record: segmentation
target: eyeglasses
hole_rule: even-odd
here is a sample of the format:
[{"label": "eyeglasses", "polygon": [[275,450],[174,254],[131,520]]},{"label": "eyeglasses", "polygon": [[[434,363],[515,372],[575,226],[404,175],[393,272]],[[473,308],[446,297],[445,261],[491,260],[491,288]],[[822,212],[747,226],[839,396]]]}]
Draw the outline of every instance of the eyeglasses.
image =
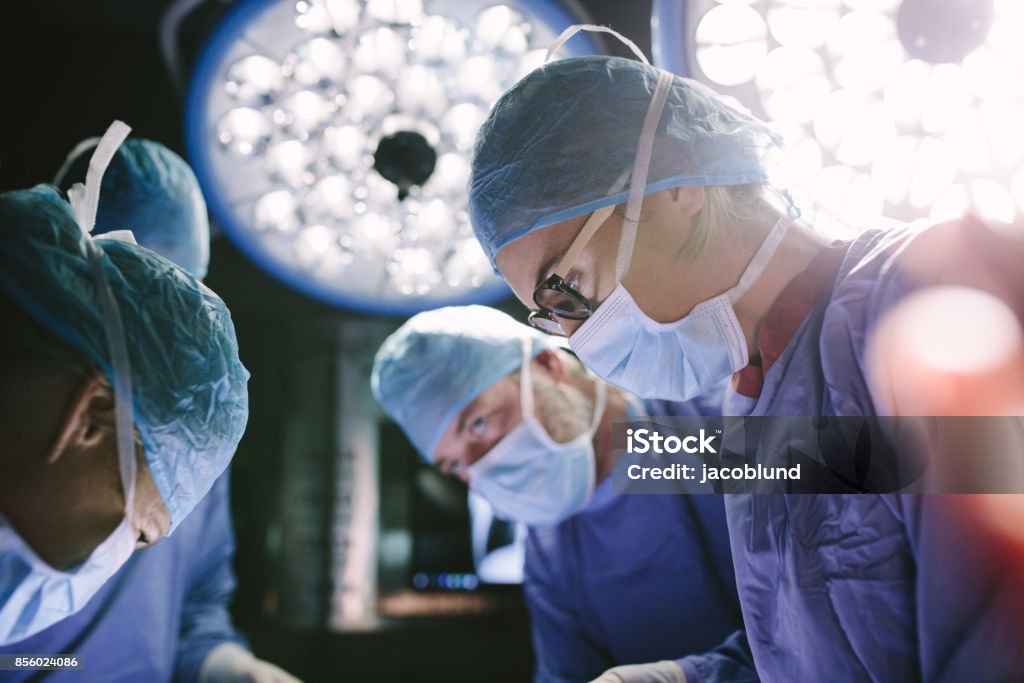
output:
[{"label": "eyeglasses", "polygon": [[597,231],[611,215],[616,206],[612,205],[594,211],[586,221],[550,277],[536,287],[533,294],[533,299],[539,309],[531,312],[527,321],[534,327],[549,334],[565,336],[565,333],[555,316],[572,320],[586,320],[593,313],[594,307],[593,303],[565,281],[564,276]]},{"label": "eyeglasses", "polygon": [[565,333],[559,322],[548,312],[544,310],[532,310],[528,317],[528,321],[533,327],[542,331],[550,335],[561,336],[565,336]]}]

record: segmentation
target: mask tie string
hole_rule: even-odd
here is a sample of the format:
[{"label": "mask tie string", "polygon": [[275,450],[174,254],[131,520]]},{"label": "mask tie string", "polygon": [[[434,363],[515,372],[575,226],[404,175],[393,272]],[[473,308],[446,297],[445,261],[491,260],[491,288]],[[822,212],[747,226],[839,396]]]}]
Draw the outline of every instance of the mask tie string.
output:
[{"label": "mask tie string", "polygon": [[643,64],[651,64],[647,58],[636,44],[618,32],[608,27],[592,24],[575,24],[565,29],[556,39],[549,48],[544,59],[545,64],[551,60],[557,50],[566,42],[575,35],[581,31],[598,32],[606,33],[614,36],[629,48]]},{"label": "mask tie string", "polygon": [[[79,226],[89,238],[86,243],[94,281],[98,291],[100,308],[113,373],[118,456],[123,489],[125,493],[125,514],[128,519],[134,510],[135,483],[137,466],[135,451],[131,369],[120,309],[113,294],[104,264],[105,251],[92,234],[95,224],[103,175],[120,146],[130,132],[131,128],[121,121],[114,121],[100,140],[90,160],[85,184],[77,183],[68,190],[69,200]],[[136,243],[130,230],[102,235],[104,239],[112,239]]]}]

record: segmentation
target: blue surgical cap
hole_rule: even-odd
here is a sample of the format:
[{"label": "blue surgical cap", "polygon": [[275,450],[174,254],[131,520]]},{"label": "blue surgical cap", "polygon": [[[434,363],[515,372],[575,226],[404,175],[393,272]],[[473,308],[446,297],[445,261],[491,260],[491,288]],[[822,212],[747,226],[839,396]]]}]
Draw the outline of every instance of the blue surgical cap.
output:
[{"label": "blue surgical cap", "polygon": [[[159,143],[144,139],[130,138],[122,144],[103,175],[94,235],[121,229],[131,229],[140,245],[157,253],[188,271],[197,278],[204,278],[208,268],[210,231],[206,207],[198,182],[191,168],[181,157]],[[76,147],[58,173],[54,182],[65,192],[75,183],[84,183],[89,161],[99,139],[85,141]]]},{"label": "blue surgical cap", "polygon": [[[606,56],[588,56],[557,61],[535,69],[500,98],[478,133],[472,165],[469,202],[473,230],[493,265],[499,248],[531,232],[627,199],[629,185],[616,191],[614,187],[632,169],[641,130],[660,71],[641,62]],[[765,156],[780,141],[778,135],[761,122],[728,106],[712,91],[694,81],[676,76],[673,81],[657,130],[645,194],[681,186],[757,184],[766,182]]]},{"label": "blue surgical cap", "polygon": [[524,340],[531,340],[531,358],[548,349],[561,348],[557,339],[516,321],[506,314],[486,306],[460,306],[441,308],[418,314],[409,320],[386,340],[376,354],[372,377],[372,389],[380,405],[401,427],[423,457],[430,462],[442,434],[458,413],[481,393],[502,378],[521,367],[524,361]]},{"label": "blue surgical cap", "polygon": [[[120,311],[131,368],[134,416],[152,476],[171,516],[171,531],[187,516],[227,466],[242,435],[248,416],[247,371],[240,361],[233,322],[223,301],[190,274],[154,253],[131,243],[99,238],[106,275]],[[54,187],[41,185],[31,189],[0,194],[0,287],[47,329],[86,356],[114,381],[97,288],[92,275],[86,236],[79,227],[71,208]]]}]

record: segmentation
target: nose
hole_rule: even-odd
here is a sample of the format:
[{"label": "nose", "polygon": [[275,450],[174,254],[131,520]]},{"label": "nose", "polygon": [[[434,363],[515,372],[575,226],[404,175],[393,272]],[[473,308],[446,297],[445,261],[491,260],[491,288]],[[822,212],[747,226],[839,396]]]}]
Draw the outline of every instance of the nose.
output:
[{"label": "nose", "polygon": [[158,493],[153,500],[143,506],[141,510],[136,505],[136,514],[137,548],[143,548],[155,543],[165,536],[169,529],[171,521],[170,514]]}]

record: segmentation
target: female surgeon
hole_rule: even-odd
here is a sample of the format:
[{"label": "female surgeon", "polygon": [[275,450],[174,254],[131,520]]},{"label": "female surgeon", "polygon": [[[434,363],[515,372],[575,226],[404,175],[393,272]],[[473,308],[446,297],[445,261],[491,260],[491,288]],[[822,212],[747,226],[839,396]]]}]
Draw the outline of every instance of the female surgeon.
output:
[{"label": "female surgeon", "polygon": [[[1019,269],[999,265],[999,255],[1020,247],[971,218],[917,234],[908,229],[867,230],[848,243],[831,243],[798,219],[784,196],[767,185],[767,156],[781,141],[764,123],[729,107],[703,86],[634,60],[590,55],[551,62],[530,73],[499,99],[479,133],[472,167],[470,207],[475,233],[493,264],[544,330],[565,333],[574,352],[601,378],[646,398],[686,401],[732,374],[734,390],[724,413],[757,416],[872,416],[891,412],[891,391],[865,371],[868,341],[877,320],[896,302],[919,287],[944,283],[951,263],[918,270],[901,269],[899,260],[939,235],[954,255],[968,251],[992,256],[985,283],[1006,284]],[[864,495],[757,495],[746,493],[727,496],[729,531],[749,644],[760,677],[767,681],[910,681],[1019,680],[1024,673],[1019,623],[1003,618],[1013,584],[992,552],[944,497],[868,493]],[[686,683],[728,680],[727,658],[711,653],[685,660]],[[757,452],[778,452],[786,443],[763,434]]]}]

